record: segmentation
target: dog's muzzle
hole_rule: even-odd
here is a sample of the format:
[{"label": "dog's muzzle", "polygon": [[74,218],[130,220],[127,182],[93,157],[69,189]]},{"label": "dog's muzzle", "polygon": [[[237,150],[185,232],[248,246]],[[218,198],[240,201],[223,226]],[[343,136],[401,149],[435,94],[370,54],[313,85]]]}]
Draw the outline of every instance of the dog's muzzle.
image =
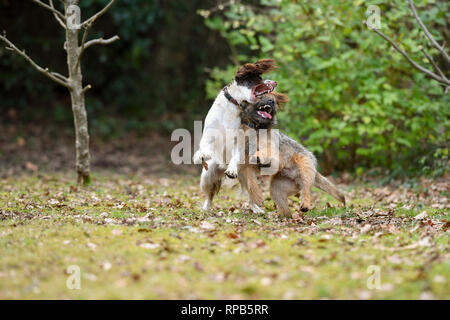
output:
[{"label": "dog's muzzle", "polygon": [[274,91],[277,86],[277,82],[272,80],[265,80],[264,82],[253,87],[251,93],[253,101],[255,101],[257,97],[258,97],[267,93]]}]

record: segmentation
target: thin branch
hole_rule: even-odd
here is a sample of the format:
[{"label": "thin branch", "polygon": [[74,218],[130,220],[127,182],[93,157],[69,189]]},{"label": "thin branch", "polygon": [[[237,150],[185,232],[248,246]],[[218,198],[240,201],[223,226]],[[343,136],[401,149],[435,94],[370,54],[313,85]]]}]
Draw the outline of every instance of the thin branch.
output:
[{"label": "thin branch", "polygon": [[112,6],[115,1],[116,0],[111,0],[103,9],[82,23],[83,28],[84,27],[88,25],[88,24],[92,24],[93,22],[104,14],[105,14],[108,9]]},{"label": "thin branch", "polygon": [[120,40],[120,39],[117,35],[108,39],[104,39],[102,38],[91,40],[86,43],[85,42],[84,48],[86,49],[93,45],[99,44],[104,45],[106,45],[114,42],[118,40]]},{"label": "thin branch", "polygon": [[52,12],[57,16],[64,20],[65,18],[65,16],[61,12],[57,10],[52,6],[42,2],[43,1],[37,0],[31,0],[40,6]]},{"label": "thin branch", "polygon": [[450,86],[450,81],[437,75],[431,71],[425,68],[418,64],[409,57],[407,53],[403,50],[391,39],[383,33],[377,29],[373,28],[371,30],[375,32],[391,44],[399,53],[403,55],[406,59],[413,67],[426,74],[433,79],[448,86]]},{"label": "thin branch", "polygon": [[409,3],[414,16],[422,30],[423,30],[425,34],[432,43],[443,55],[448,63],[450,63],[450,58],[448,54],[446,52],[443,47],[440,46],[430,33],[426,27],[423,23],[417,12],[413,1],[409,0]]},{"label": "thin branch", "polygon": [[83,54],[87,48],[93,45],[98,44],[106,45],[121,39],[117,36],[117,35],[111,38],[107,39],[106,40],[102,38],[91,40],[86,43],[86,40],[88,29],[86,29],[83,36],[82,42],[78,56],[77,62],[75,68],[78,68],[79,65]]},{"label": "thin branch", "polygon": [[76,67],[78,67],[85,49],[95,44],[104,44],[102,45],[108,44],[120,39],[117,35],[109,39],[105,40],[103,38],[92,40],[86,43],[88,33],[94,22],[104,14],[105,14],[108,9],[113,5],[115,0],[111,0],[103,9],[81,24],[82,27],[85,28],[81,44]]},{"label": "thin branch", "polygon": [[[62,20],[54,11],[53,14],[55,18],[61,26],[65,29],[68,27],[66,25],[63,18]],[[53,0],[49,0],[50,7],[55,10],[56,10],[53,3]]]},{"label": "thin branch", "polygon": [[56,72],[50,72],[51,74],[52,75],[62,80],[63,81],[68,82],[68,79],[64,76]]},{"label": "thin branch", "polygon": [[79,53],[78,55],[78,59],[75,68],[78,68],[79,64],[80,64],[81,58],[85,50],[85,45],[87,38],[88,33],[90,28],[92,25],[92,23],[89,23],[85,28],[85,29],[82,40]]},{"label": "thin branch", "polygon": [[86,91],[92,88],[92,87],[90,84],[88,85],[84,88],[83,89],[81,93],[83,96],[86,92]]},{"label": "thin branch", "polygon": [[36,63],[26,54],[25,50],[20,50],[10,41],[4,36],[0,35],[0,39],[8,45],[7,49],[14,51],[20,55],[28,62],[39,72],[45,75],[50,79],[61,85],[66,87],[70,89],[71,87],[69,83],[67,78],[59,74],[52,72],[50,72],[48,68],[43,68],[41,67]]},{"label": "thin branch", "polygon": [[435,62],[433,58],[424,50],[426,49],[422,49],[423,54],[424,54],[432,65],[442,78],[447,79],[444,73],[443,72],[438,66]]}]

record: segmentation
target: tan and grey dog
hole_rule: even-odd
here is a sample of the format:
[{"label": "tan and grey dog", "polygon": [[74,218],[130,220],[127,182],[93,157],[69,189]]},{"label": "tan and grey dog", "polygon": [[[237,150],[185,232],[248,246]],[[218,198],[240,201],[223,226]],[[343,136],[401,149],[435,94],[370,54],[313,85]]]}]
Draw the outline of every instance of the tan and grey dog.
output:
[{"label": "tan and grey dog", "polygon": [[[314,155],[303,146],[287,136],[272,130],[267,136],[267,142],[259,141],[259,149],[253,154],[247,154],[249,150],[247,143],[246,148],[246,163],[239,168],[241,184],[246,188],[254,202],[261,206],[263,199],[262,192],[258,184],[257,178],[261,164],[274,166],[278,170],[271,176],[270,187],[270,196],[275,203],[280,214],[289,217],[291,213],[288,204],[288,197],[303,191],[302,213],[312,209],[311,198],[311,187],[315,186],[333,196],[345,205],[345,197],[331,182],[317,171],[317,161]],[[279,105],[288,101],[287,96],[277,93],[264,94],[255,104],[247,104],[241,114],[241,128],[245,130],[254,129],[258,132],[261,128],[270,130],[276,122],[276,115]],[[279,151],[271,150],[271,139],[277,139]],[[259,163],[259,166],[251,163]]]}]

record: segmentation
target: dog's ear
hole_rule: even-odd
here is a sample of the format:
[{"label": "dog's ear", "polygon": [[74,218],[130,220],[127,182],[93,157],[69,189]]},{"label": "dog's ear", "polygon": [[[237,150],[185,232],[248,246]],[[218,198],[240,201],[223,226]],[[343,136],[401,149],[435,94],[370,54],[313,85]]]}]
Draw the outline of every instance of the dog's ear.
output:
[{"label": "dog's ear", "polygon": [[284,104],[288,102],[289,102],[289,97],[286,95],[281,93],[275,92],[270,93],[273,95],[280,109],[282,109]]},{"label": "dog's ear", "polygon": [[264,74],[275,70],[279,68],[278,67],[274,59],[261,59],[256,62],[255,65],[258,71],[262,73],[260,74]]},{"label": "dog's ear", "polygon": [[248,63],[242,66],[238,69],[236,74],[236,78],[245,78],[251,76],[260,76],[263,74],[277,69],[278,67],[273,59],[261,59],[254,63]]}]

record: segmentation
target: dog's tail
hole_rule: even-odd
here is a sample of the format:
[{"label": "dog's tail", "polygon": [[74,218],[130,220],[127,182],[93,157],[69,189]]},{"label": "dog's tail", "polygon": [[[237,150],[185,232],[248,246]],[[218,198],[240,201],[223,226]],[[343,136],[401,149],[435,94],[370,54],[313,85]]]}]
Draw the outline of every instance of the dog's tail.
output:
[{"label": "dog's tail", "polygon": [[314,186],[331,195],[338,200],[342,202],[345,206],[346,202],[345,197],[336,187],[336,186],[318,172],[316,174]]}]

